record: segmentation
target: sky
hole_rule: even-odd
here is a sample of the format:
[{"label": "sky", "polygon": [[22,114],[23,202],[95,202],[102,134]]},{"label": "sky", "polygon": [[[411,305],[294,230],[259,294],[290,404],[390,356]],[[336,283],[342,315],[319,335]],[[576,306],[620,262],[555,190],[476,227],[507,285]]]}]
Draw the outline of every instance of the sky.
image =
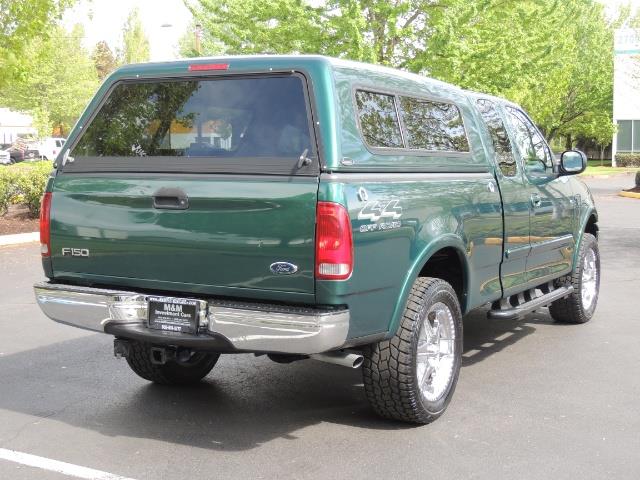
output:
[{"label": "sky", "polygon": [[630,4],[634,9],[640,9],[640,0],[596,0],[605,5],[610,13],[615,12],[615,10],[618,6],[626,4]]},{"label": "sky", "polygon": [[[121,45],[122,29],[130,11],[135,7],[139,9],[144,30],[150,42],[150,60],[154,61],[169,60],[177,57],[177,49],[178,41],[188,27],[191,20],[191,15],[181,0],[79,0],[75,6],[66,12],[63,18],[63,23],[68,29],[78,23],[83,25],[85,32],[84,46],[91,51],[97,42],[105,40],[114,52]],[[172,25],[163,27],[162,25]]]},{"label": "sky", "polygon": [[[191,20],[191,15],[182,0],[79,0],[75,7],[66,12],[63,22],[69,29],[78,22],[84,26],[85,34],[84,46],[91,51],[96,43],[101,40],[105,40],[114,52],[121,44],[122,28],[131,9],[138,7],[140,11],[144,29],[149,39],[151,49],[150,56],[152,61],[170,60],[178,57],[177,45],[179,40],[187,29]],[[616,5],[631,2],[636,8],[640,8],[640,0],[597,0],[613,9]],[[309,0],[313,3],[318,3],[318,0]]]}]

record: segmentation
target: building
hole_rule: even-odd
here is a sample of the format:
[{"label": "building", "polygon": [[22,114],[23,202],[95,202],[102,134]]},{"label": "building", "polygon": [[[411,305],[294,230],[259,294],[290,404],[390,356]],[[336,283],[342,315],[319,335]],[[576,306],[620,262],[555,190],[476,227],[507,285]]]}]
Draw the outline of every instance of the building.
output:
[{"label": "building", "polygon": [[613,120],[617,127],[617,132],[613,139],[612,152],[612,163],[616,166],[615,159],[616,153],[631,152],[640,152],[640,30],[634,29],[621,29],[616,31],[615,40],[613,115]]},{"label": "building", "polygon": [[14,111],[8,108],[0,108],[0,144],[9,144],[15,142],[20,137],[33,137],[37,135],[37,131],[33,124],[33,120],[32,116],[24,113]]}]

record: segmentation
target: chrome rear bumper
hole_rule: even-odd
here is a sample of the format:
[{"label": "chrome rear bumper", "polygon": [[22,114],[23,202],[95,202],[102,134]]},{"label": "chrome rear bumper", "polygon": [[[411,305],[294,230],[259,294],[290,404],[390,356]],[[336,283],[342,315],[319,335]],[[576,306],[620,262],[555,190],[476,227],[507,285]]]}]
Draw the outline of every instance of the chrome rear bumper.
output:
[{"label": "chrome rear bumper", "polygon": [[197,335],[160,331],[147,328],[147,298],[154,295],[145,293],[65,285],[45,282],[34,285],[37,302],[45,315],[57,322],[89,330],[158,343],[207,349],[217,349],[222,344],[230,344],[233,350],[256,352],[307,354],[326,352],[343,346],[347,339],[350,318],[348,309],[323,309],[201,299],[199,330]]}]

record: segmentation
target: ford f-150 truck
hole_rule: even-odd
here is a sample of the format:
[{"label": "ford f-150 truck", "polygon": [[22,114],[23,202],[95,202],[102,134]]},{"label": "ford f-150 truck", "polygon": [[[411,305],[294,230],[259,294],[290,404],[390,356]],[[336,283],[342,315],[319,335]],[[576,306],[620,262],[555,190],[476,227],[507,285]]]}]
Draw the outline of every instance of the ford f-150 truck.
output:
[{"label": "ford f-150 truck", "polygon": [[557,322],[585,323],[593,317],[599,290],[598,218],[591,194],[575,176],[587,166],[584,154],[571,149],[556,161],[543,136],[519,105],[402,71],[318,56],[253,56],[197,59],[123,66],[106,80],[70,134],[47,185],[41,208],[41,253],[47,281],[34,286],[42,312],[55,321],[115,336],[114,350],[141,378],[168,385],[201,381],[224,353],[254,353],[282,363],[311,358],[363,369],[365,392],[374,410],[384,417],[423,424],[440,417],[452,397],[461,365],[463,314],[485,305],[491,318],[516,319],[545,306]]}]

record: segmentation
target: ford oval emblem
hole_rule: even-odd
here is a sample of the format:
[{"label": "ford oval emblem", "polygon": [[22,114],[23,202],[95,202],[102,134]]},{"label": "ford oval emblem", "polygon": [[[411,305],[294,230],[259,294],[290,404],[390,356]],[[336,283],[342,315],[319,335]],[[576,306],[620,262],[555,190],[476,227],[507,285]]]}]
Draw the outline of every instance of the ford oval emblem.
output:
[{"label": "ford oval emblem", "polygon": [[295,273],[298,271],[298,267],[292,263],[286,262],[275,262],[270,265],[270,269],[273,274],[284,275],[290,275]]}]

